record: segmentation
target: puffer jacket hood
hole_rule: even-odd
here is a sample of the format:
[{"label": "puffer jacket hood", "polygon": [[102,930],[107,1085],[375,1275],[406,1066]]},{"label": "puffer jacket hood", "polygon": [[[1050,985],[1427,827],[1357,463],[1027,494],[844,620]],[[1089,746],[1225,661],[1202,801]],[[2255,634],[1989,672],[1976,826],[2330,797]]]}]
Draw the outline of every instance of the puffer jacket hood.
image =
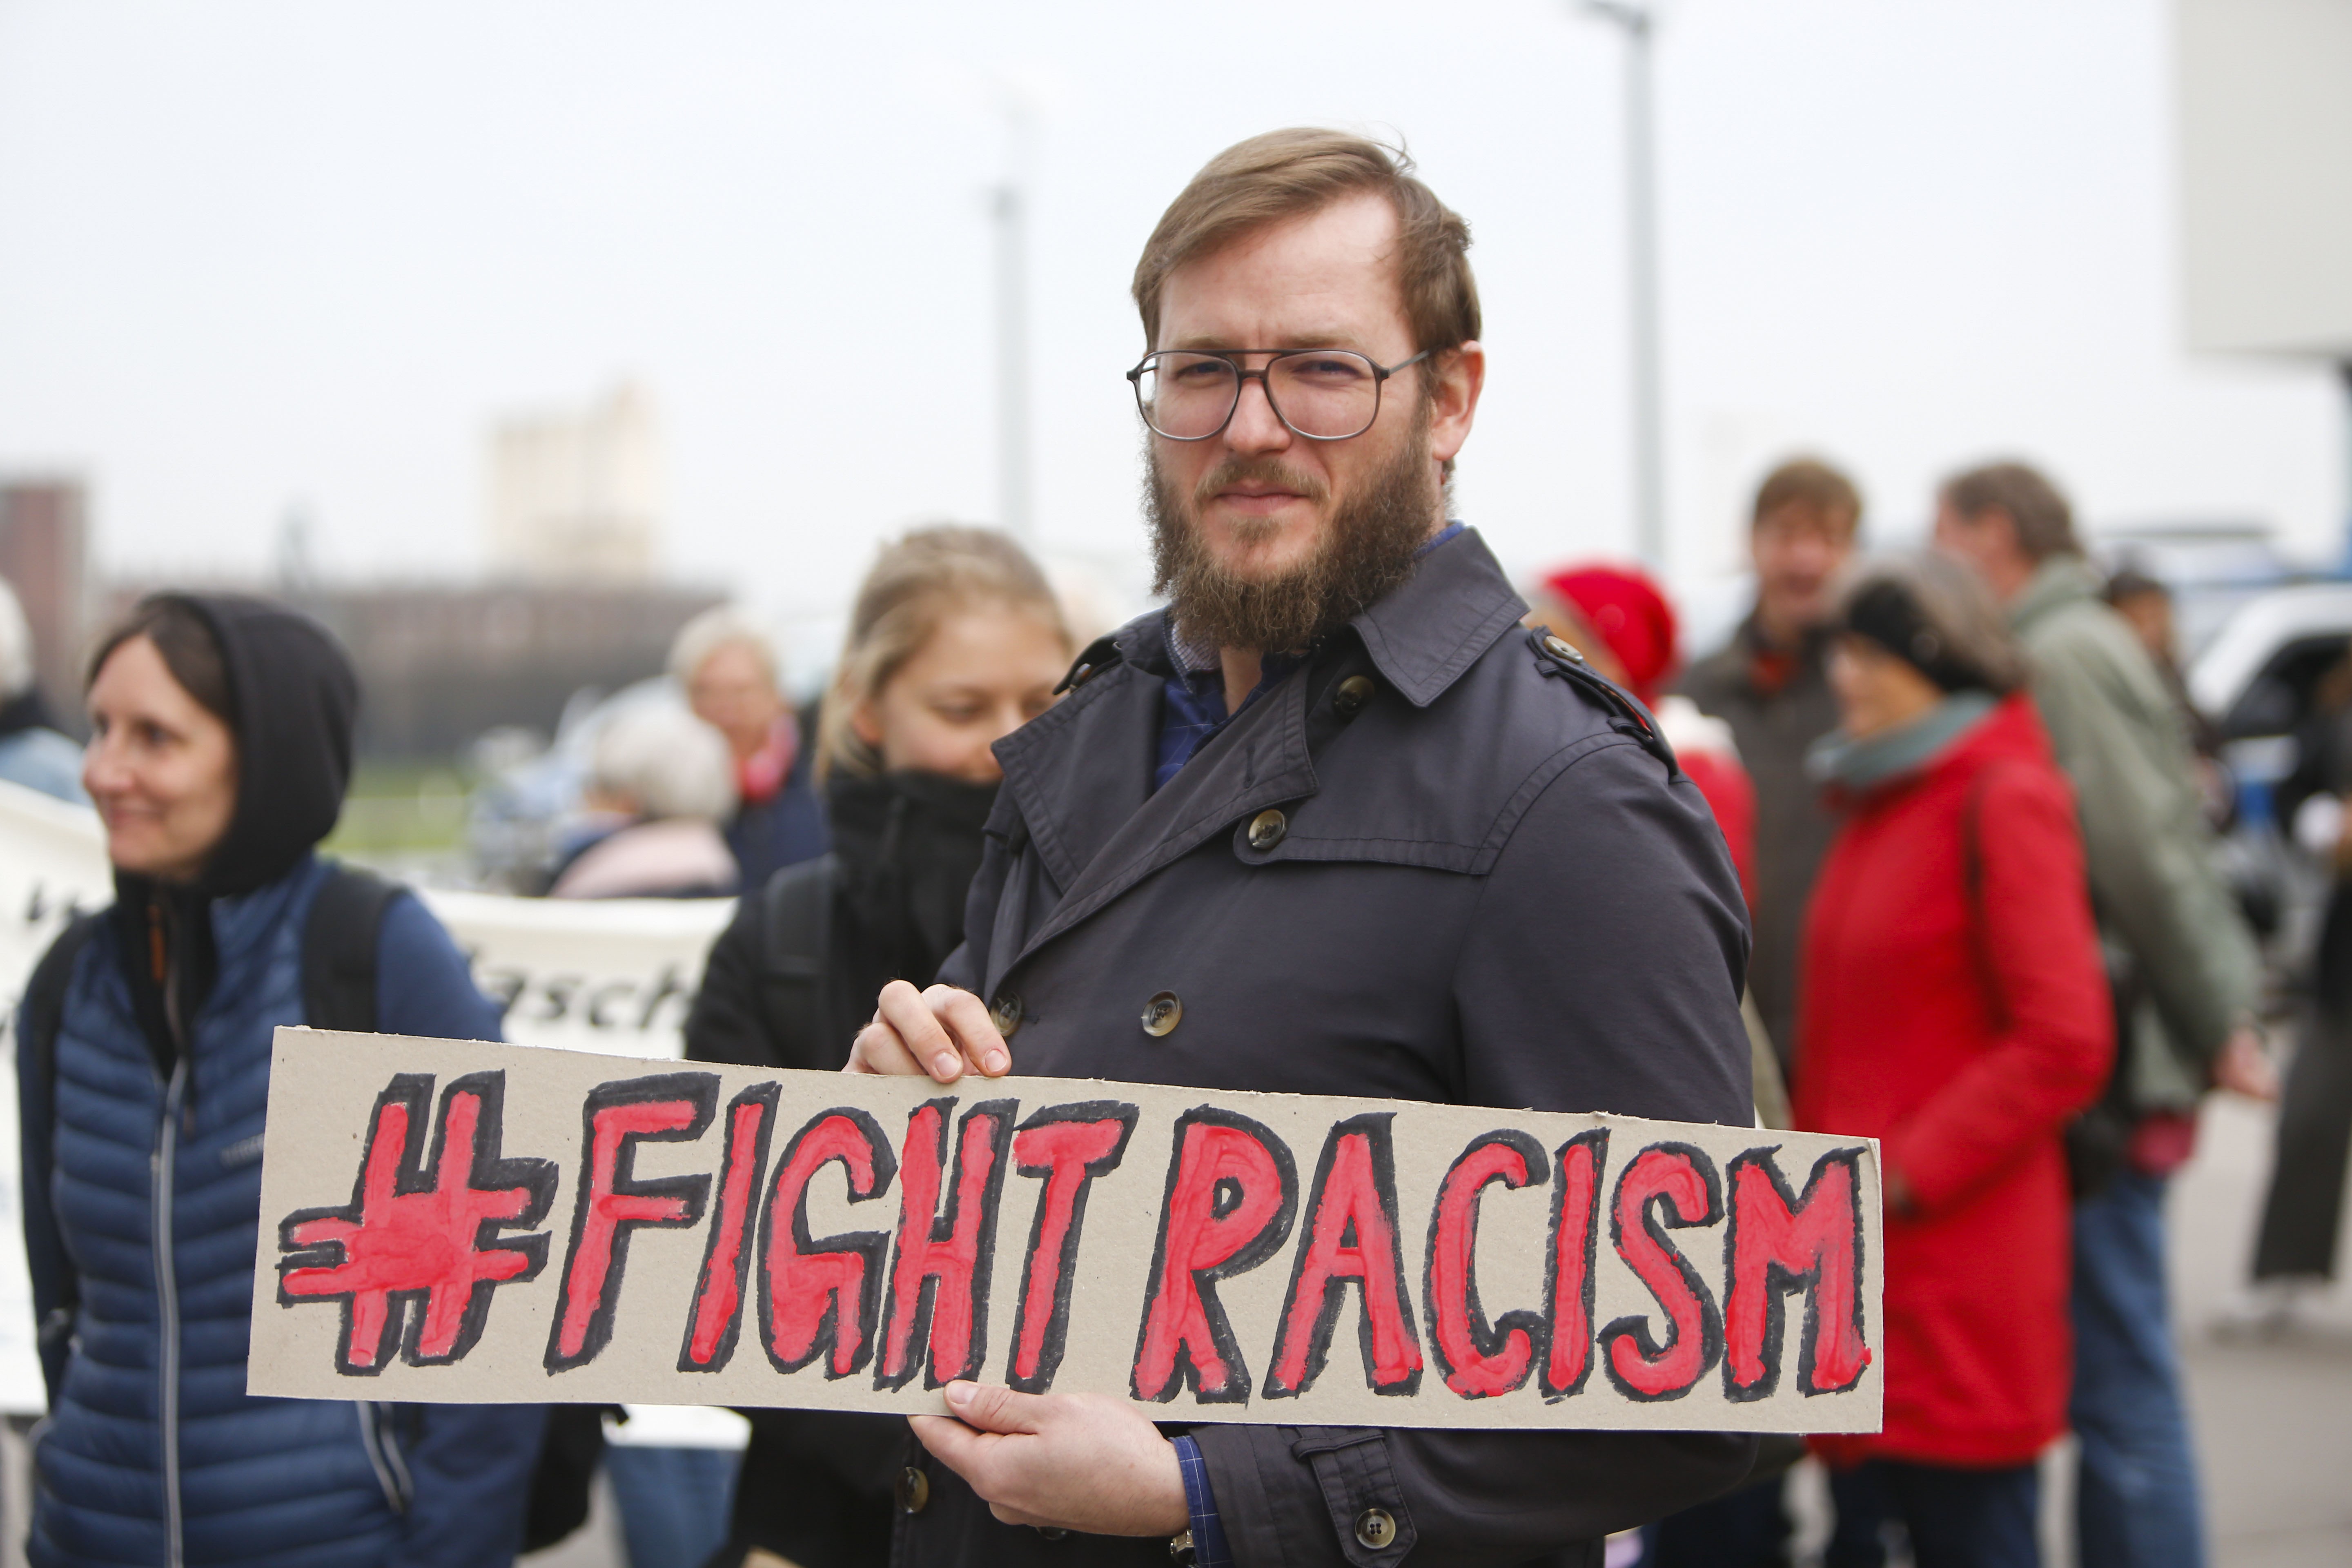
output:
[{"label": "puffer jacket hood", "polygon": [[167,1074],[180,1047],[171,1018],[193,1019],[211,994],[217,967],[211,910],[215,900],[247,894],[281,879],[297,868],[337,822],[349,776],[359,682],[348,657],[324,627],[303,615],[267,601],[244,595],[167,594],[145,600],[182,605],[205,621],[220,650],[227,682],[227,719],[237,743],[238,789],[229,826],[194,884],[172,883],[118,869],[112,917],[126,960],[133,1005],[161,1071]]},{"label": "puffer jacket hood", "polygon": [[220,647],[227,677],[239,763],[238,798],[229,827],[200,878],[199,889],[216,898],[249,891],[282,877],[334,827],[350,776],[359,686],[350,658],[325,627],[305,615],[259,598],[228,595],[171,595],[205,619]]}]

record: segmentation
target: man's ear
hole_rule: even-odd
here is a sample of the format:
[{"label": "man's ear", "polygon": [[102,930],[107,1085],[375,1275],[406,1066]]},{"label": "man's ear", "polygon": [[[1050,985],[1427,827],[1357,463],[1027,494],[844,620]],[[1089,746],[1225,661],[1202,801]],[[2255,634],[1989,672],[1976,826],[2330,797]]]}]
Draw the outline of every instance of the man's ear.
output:
[{"label": "man's ear", "polygon": [[1428,389],[1432,456],[1442,464],[1451,460],[1467,441],[1483,387],[1486,367],[1483,345],[1474,339],[1437,355],[1431,370]]}]

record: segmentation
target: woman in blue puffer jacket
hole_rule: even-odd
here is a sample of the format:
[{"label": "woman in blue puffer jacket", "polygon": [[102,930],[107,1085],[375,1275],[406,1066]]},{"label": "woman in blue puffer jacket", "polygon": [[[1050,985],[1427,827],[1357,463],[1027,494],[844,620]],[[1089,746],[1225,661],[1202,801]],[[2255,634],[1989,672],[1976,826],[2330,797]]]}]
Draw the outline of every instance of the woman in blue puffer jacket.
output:
[{"label": "woman in blue puffer jacket", "polygon": [[[540,1406],[403,1406],[257,1398],[245,1394],[258,1211],[261,1141],[274,1028],[306,1022],[302,951],[308,912],[333,869],[312,852],[338,817],[349,773],[357,681],[343,651],[311,620],[256,599],[161,595],[144,601],[101,646],[91,668],[86,784],[104,818],[117,902],[88,927],[65,978],[52,1050],[20,1052],[27,1235],[52,1412],[38,1438],[29,1553],[35,1565],[271,1563],[276,1568],[504,1564],[515,1554],[544,1414]],[[500,1023],[446,932],[415,898],[402,895],[384,906],[375,946],[375,1026],[389,1033],[496,1039]]]}]

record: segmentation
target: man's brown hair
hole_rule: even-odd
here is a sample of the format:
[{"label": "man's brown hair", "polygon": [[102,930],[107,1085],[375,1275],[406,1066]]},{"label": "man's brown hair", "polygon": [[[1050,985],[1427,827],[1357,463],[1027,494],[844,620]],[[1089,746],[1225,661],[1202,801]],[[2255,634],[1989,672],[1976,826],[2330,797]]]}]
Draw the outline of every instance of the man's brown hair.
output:
[{"label": "man's brown hair", "polygon": [[1822,459],[1807,457],[1783,462],[1766,477],[1755,496],[1750,526],[1761,523],[1767,516],[1792,504],[1815,510],[1842,523],[1849,534],[1858,526],[1864,505],[1856,485],[1841,470]]},{"label": "man's brown hair", "polygon": [[2030,465],[2011,460],[1984,465],[1948,479],[1939,494],[1944,503],[1970,522],[1998,508],[2012,521],[2019,549],[2037,563],[2055,555],[2083,553],[2068,502],[2049,479]]},{"label": "man's brown hair", "polygon": [[1413,174],[1414,164],[1407,152],[1345,132],[1296,127],[1265,133],[1225,149],[1201,170],[1166,210],[1144,247],[1131,283],[1150,351],[1156,347],[1162,292],[1171,271],[1271,223],[1314,213],[1343,197],[1368,191],[1385,196],[1398,214],[1397,273],[1416,352],[1449,350],[1481,335],[1481,315],[1475,282],[1466,256],[1469,226]]}]

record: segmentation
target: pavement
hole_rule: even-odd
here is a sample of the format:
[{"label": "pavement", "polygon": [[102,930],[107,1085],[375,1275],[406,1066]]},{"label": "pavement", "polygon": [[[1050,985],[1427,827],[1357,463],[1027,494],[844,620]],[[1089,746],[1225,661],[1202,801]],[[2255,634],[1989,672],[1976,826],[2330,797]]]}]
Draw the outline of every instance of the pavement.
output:
[{"label": "pavement", "polygon": [[[2215,1329],[2243,1279],[2270,1168],[2270,1110],[2221,1095],[2208,1104],[2197,1158],[2176,1184],[2170,1215],[2175,1308],[2189,1387],[2216,1568],[2344,1568],[2352,1563],[2352,1290],[2339,1281],[2289,1331],[2263,1339]],[[2352,1266],[2352,1236],[2339,1246],[2339,1262]]]}]

